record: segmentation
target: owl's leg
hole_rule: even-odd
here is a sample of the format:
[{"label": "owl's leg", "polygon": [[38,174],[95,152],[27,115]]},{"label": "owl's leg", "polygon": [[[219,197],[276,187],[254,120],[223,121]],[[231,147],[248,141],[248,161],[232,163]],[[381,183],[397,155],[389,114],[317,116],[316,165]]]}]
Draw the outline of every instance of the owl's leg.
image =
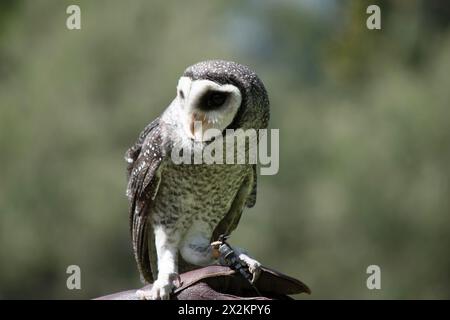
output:
[{"label": "owl's leg", "polygon": [[240,248],[234,247],[233,248],[233,249],[238,256],[240,260],[244,262],[248,267],[249,272],[253,275],[251,282],[254,283],[259,277],[261,273],[261,263],[256,260],[252,258],[248,255],[246,250]]},{"label": "owl's leg", "polygon": [[207,223],[203,221],[195,221],[189,229],[181,243],[180,250],[181,255],[185,261],[191,264],[199,266],[206,266],[211,265],[217,262],[215,258],[212,255],[212,250],[210,244],[210,237],[213,231],[211,226]]},{"label": "owl's leg", "polygon": [[[208,224],[202,221],[198,221],[193,223],[191,227],[182,241],[180,249],[181,254],[184,260],[192,264],[199,266],[208,266],[217,263],[221,263],[220,259],[213,258],[213,254],[210,241],[210,236],[214,229]],[[240,260],[248,266],[249,270],[253,277],[252,282],[256,281],[258,279],[261,272],[261,264],[256,260],[250,257],[244,249],[233,247],[233,249],[238,256]]]},{"label": "owl's leg", "polygon": [[177,253],[179,242],[179,237],[175,236],[173,230],[169,230],[168,228],[161,226],[154,226],[155,244],[157,254],[158,274],[157,280],[153,284],[152,289],[148,291],[142,290],[138,290],[136,293],[139,298],[149,300],[168,300],[175,286],[176,281],[179,281],[178,268]]}]

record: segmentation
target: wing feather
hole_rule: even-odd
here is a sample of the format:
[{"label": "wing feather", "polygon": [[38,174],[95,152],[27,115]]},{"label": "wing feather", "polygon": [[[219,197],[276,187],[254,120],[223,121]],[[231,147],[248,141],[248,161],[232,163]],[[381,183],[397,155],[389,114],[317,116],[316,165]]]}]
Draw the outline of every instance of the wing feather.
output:
[{"label": "wing feather", "polygon": [[127,195],[130,202],[130,229],[132,240],[133,250],[140,274],[145,281],[150,282],[154,280],[156,273],[156,259],[153,235],[148,232],[151,225],[151,204],[156,195],[160,181],[160,176],[158,172],[163,159],[162,141],[159,123],[159,119],[156,119],[145,128],[134,145],[126,152],[125,158],[128,163],[127,171],[128,177]]},{"label": "wing feather", "polygon": [[252,177],[250,178],[252,182],[252,187],[251,191],[246,200],[246,207],[251,208],[256,204],[257,188],[257,166],[255,163],[252,167]]}]

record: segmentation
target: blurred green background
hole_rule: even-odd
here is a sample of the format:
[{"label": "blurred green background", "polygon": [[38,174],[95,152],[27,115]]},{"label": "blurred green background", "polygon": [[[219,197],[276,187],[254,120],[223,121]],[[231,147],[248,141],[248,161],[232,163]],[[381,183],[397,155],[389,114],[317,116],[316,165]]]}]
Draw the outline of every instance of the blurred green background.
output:
[{"label": "blurred green background", "polygon": [[[335,1],[329,0],[237,1],[1,0],[0,11],[0,298],[89,298],[140,285],[129,239],[124,153],[147,123],[161,113],[175,95],[176,81],[186,67],[201,60],[219,58],[237,61],[256,70],[268,89],[272,107],[271,127],[280,129],[280,172],[275,176],[260,176],[257,206],[247,211],[230,242],[248,250],[263,263],[305,281],[313,290],[312,298],[450,298],[450,167],[450,3],[446,1]],[[66,7],[71,4],[81,5],[82,30],[70,32],[66,27]],[[366,29],[366,6],[376,3],[381,7],[382,31]],[[82,271],[82,290],[66,289],[67,265],[78,264]],[[366,268],[373,263],[381,267],[382,290],[366,289]]]}]

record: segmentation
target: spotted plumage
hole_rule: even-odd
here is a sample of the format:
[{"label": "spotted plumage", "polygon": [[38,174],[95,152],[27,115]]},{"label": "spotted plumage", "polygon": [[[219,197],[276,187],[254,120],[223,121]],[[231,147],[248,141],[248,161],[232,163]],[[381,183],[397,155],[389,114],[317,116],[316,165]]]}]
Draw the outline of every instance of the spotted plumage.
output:
[{"label": "spotted plumage", "polygon": [[156,299],[168,297],[173,286],[174,277],[179,272],[215,262],[208,244],[220,234],[229,234],[235,229],[239,221],[243,208],[253,206],[256,200],[256,164],[175,164],[171,156],[173,149],[182,147],[186,150],[202,150],[213,140],[199,135],[192,121],[200,119],[206,127],[217,129],[224,135],[226,129],[262,129],[267,127],[269,116],[269,103],[266,91],[260,79],[249,68],[233,62],[215,60],[198,63],[186,69],[178,84],[177,96],[163,114],[148,125],[139,136],[136,142],[127,152],[125,157],[128,164],[128,180],[127,193],[130,203],[130,225],[134,253],[141,276],[148,282],[155,281],[153,291],[143,297]]}]

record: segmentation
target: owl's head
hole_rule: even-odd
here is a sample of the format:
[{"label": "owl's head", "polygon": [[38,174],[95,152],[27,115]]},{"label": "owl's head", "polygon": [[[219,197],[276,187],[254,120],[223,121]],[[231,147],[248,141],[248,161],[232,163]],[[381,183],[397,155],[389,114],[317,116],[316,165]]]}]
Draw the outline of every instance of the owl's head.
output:
[{"label": "owl's head", "polygon": [[260,129],[267,128],[269,117],[269,99],[263,83],[256,74],[247,67],[231,61],[215,60],[210,60],[195,64],[187,68],[183,75],[179,80],[177,88],[177,98],[183,114],[183,125],[187,134],[194,140],[206,141],[214,137],[208,134],[208,129],[218,129],[214,132],[222,132],[226,129]]}]

